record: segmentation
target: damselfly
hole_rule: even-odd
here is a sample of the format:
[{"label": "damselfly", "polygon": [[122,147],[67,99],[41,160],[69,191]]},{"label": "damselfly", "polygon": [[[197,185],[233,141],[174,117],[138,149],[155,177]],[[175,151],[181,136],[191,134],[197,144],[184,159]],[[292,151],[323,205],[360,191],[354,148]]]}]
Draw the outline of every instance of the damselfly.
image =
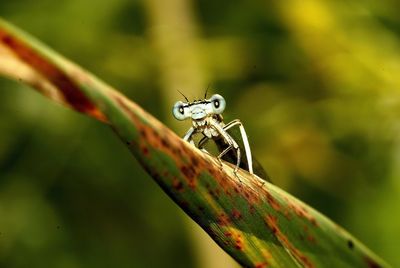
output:
[{"label": "damselfly", "polygon": [[[252,156],[248,139],[246,132],[241,121],[237,119],[225,124],[223,121],[222,113],[226,106],[226,101],[221,95],[215,94],[207,100],[207,91],[203,100],[196,100],[191,102],[182,94],[187,102],[177,101],[173,107],[173,116],[178,120],[192,119],[192,126],[187,132],[183,139],[206,152],[205,146],[208,141],[213,140],[217,146],[219,151],[218,160],[222,159],[236,165],[234,171],[235,175],[239,167],[245,169],[263,179],[270,181],[268,176],[262,167]],[[203,138],[196,144],[193,138],[195,134],[202,134]],[[240,132],[240,140],[233,130],[234,127],[238,127]],[[245,155],[242,154],[244,148]]]}]

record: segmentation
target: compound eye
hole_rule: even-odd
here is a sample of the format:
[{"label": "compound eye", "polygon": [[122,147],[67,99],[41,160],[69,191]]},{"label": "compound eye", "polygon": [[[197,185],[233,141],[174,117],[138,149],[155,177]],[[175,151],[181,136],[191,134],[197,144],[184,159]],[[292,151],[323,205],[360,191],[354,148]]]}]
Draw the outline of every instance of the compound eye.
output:
[{"label": "compound eye", "polygon": [[210,98],[210,102],[211,102],[213,107],[214,113],[219,114],[220,114],[224,111],[226,104],[225,100],[221,95],[215,94]]},{"label": "compound eye", "polygon": [[173,115],[176,119],[181,121],[187,118],[187,115],[186,117],[185,112],[184,103],[180,101],[178,101],[173,107],[172,111]]}]

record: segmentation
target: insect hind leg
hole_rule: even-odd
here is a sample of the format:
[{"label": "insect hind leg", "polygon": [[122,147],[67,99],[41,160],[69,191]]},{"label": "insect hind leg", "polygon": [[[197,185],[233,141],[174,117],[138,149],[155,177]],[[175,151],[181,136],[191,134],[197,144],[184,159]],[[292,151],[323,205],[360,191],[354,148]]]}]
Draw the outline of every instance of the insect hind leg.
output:
[{"label": "insect hind leg", "polygon": [[211,121],[211,124],[216,131],[218,132],[228,145],[228,147],[223,150],[218,157],[218,160],[230,150],[234,149],[236,152],[237,158],[237,162],[236,166],[234,170],[234,173],[237,177],[237,173],[240,163],[241,160],[240,155],[240,148],[236,141],[230,136],[224,128],[226,126],[220,125],[220,123],[214,120],[215,121]]},{"label": "insect hind leg", "polygon": [[[249,173],[254,174],[253,169],[252,158],[251,151],[248,139],[243,125],[240,120],[236,119],[235,119],[224,126],[223,128],[225,131],[233,127],[238,126],[240,131],[246,155],[247,162],[249,170]],[[240,150],[238,154],[240,157]]]},{"label": "insect hind leg", "polygon": [[222,164],[221,160],[224,155],[229,151],[233,149],[235,149],[237,156],[237,162],[234,171],[235,176],[239,177],[238,176],[237,173],[239,168],[241,156],[240,149],[236,142],[231,138],[230,142],[229,140],[230,145],[221,152],[217,157],[221,165],[223,165]]}]

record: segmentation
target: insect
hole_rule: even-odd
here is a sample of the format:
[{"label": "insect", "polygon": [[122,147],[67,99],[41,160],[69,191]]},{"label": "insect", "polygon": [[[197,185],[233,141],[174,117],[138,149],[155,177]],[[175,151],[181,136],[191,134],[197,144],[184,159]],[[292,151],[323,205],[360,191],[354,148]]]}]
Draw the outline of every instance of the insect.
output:
[{"label": "insect", "polygon": [[[196,100],[191,102],[182,94],[186,102],[179,101],[175,103],[172,110],[173,116],[178,120],[182,121],[188,119],[192,119],[192,125],[183,138],[186,141],[196,146],[193,138],[195,134],[203,134],[203,138],[198,142],[197,147],[203,151],[208,152],[203,148],[208,141],[213,140],[217,146],[220,153],[217,157],[220,162],[222,159],[235,164],[234,174],[237,174],[239,167],[248,170],[250,174],[255,174],[261,178],[269,181],[268,175],[257,161],[253,162],[251,151],[247,135],[243,125],[240,120],[236,119],[226,124],[223,121],[222,113],[224,112],[226,105],[225,99],[221,95],[215,94],[207,100],[207,90],[203,100]],[[239,127],[241,139],[241,142],[233,135],[231,130],[235,127]],[[242,148],[244,148],[245,155],[242,155]],[[253,163],[256,167],[256,171],[253,170]]]}]

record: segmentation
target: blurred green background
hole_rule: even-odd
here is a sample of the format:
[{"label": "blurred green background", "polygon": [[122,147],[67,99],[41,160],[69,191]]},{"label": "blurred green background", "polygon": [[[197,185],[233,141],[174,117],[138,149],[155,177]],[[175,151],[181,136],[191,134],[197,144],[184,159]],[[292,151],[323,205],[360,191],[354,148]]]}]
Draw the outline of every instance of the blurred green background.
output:
[{"label": "blurred green background", "polygon": [[[244,122],[254,153],[277,185],[319,210],[344,227],[395,267],[400,267],[400,134],[400,2],[392,0],[378,1],[297,0],[269,1],[101,0],[37,1],[15,0],[0,2],[0,15],[38,38],[63,55],[81,65],[120,90],[181,135],[187,130],[188,123],[174,122],[171,115],[171,105],[181,98],[177,90],[181,90],[191,99],[202,97],[209,83],[212,93],[222,94],[227,100],[225,119],[239,118]],[[134,160],[126,149],[106,126],[51,102],[20,83],[0,79],[0,267],[53,267],[60,268],[95,267],[233,267],[230,258],[215,246],[159,188]]]}]

